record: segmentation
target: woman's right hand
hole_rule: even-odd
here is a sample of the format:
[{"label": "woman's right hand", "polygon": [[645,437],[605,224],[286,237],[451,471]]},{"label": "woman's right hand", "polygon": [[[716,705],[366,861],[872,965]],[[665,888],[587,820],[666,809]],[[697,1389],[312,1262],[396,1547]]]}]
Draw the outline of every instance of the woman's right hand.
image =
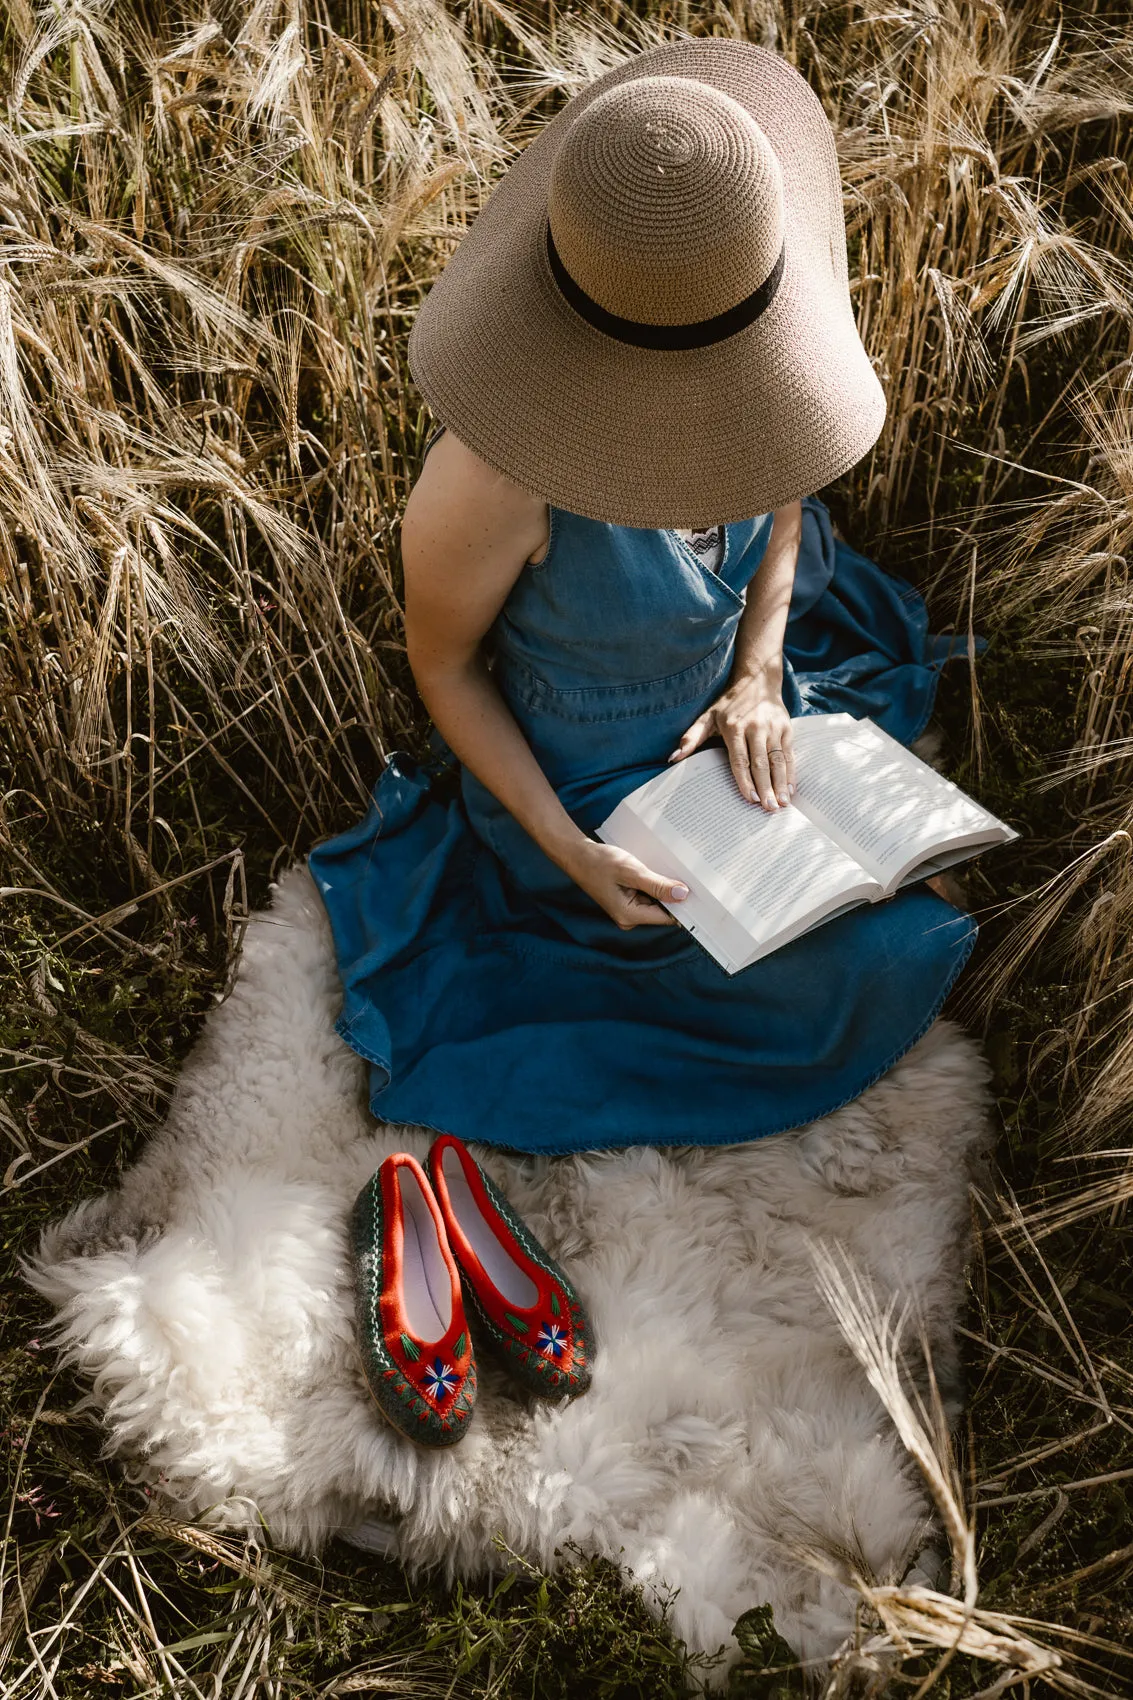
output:
[{"label": "woman's right hand", "polygon": [[405,581],[405,635],[410,664],[424,703],[454,754],[558,866],[584,890],[621,929],[674,923],[658,899],[678,902],[689,893],[679,880],[659,876],[628,853],[588,838],[564,808],[488,669],[483,644],[527,562],[547,540],[548,513],[544,501],[502,476],[446,431],[430,454],[406,507],[400,535]]},{"label": "woman's right hand", "polygon": [[680,902],[689,895],[688,887],[678,880],[658,875],[625,850],[584,837],[572,852],[564,871],[599,904],[621,930],[628,930],[639,925],[675,925],[675,919],[658,900]]}]

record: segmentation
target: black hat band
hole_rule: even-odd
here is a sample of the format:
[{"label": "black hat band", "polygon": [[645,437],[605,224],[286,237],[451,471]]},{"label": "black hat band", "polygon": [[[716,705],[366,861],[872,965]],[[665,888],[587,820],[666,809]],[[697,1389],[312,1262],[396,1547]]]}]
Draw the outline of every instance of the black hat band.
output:
[{"label": "black hat band", "polygon": [[733,335],[750,325],[766,311],[775,297],[783,275],[785,260],[785,246],[781,248],[774,266],[765,280],[745,298],[723,312],[705,320],[683,324],[655,324],[631,320],[609,312],[596,301],[579,285],[566,268],[557,250],[548,219],[546,226],[546,250],[551,270],[560,292],[576,312],[595,328],[616,339],[631,345],[660,350],[682,350],[710,345]]}]

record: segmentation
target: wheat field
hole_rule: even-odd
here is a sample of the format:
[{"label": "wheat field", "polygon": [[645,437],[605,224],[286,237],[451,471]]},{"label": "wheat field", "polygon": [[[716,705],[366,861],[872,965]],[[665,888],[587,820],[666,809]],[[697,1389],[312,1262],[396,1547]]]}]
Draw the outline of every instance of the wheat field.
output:
[{"label": "wheat field", "polygon": [[[964,1332],[969,1401],[963,1429],[924,1460],[952,1540],[952,1589],[920,1599],[862,1581],[861,1629],[830,1672],[801,1672],[758,1612],[747,1622],[733,1696],[1127,1695],[1133,1688],[1129,1440],[1133,1416],[1127,1204],[1133,1193],[1133,193],[1133,12],[1036,0],[656,0],[562,8],[552,0],[254,0],[6,0],[0,63],[0,1080],[3,1246],[0,1449],[7,1479],[0,1571],[0,1684],[13,1700],[112,1694],[242,1700],[349,1694],[679,1697],[706,1678],[607,1568],[582,1559],[550,1580],[516,1566],[495,1593],[446,1592],[340,1548],[317,1567],[171,1522],[99,1454],[99,1431],[41,1337],[48,1320],[19,1279],[18,1256],[70,1201],[110,1183],[161,1114],[178,1061],[233,976],[245,917],[279,870],[360,812],[384,754],[424,737],[400,638],[397,524],[430,422],[407,376],[404,345],[416,305],[506,163],[565,98],[627,53],[679,33],[739,35],[782,50],[820,92],[838,137],[858,325],[889,396],[887,425],[872,454],[828,495],[845,535],[926,590],[936,629],[988,637],[987,650],[947,676],[939,712],[947,768],[1025,835],[970,876],[984,936],[957,1011],[983,1037],[995,1068],[1000,1124],[995,1172],[972,1203],[976,1246]],[[868,1356],[877,1321],[848,1305]]]}]

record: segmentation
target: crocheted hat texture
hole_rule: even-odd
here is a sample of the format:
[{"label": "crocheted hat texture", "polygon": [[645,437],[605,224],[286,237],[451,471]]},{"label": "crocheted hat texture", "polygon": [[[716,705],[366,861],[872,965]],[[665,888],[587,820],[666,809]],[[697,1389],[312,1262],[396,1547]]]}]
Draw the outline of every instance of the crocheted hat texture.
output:
[{"label": "crocheted hat texture", "polygon": [[438,418],[487,463],[554,505],[606,522],[651,527],[697,527],[755,516],[822,488],[868,452],[885,422],[885,395],[857,333],[850,300],[841,189],[832,131],[816,94],[783,58],[749,42],[710,39],[675,43],[642,53],[599,78],[571,100],[514,161],[421,305],[408,344],[412,376]]}]

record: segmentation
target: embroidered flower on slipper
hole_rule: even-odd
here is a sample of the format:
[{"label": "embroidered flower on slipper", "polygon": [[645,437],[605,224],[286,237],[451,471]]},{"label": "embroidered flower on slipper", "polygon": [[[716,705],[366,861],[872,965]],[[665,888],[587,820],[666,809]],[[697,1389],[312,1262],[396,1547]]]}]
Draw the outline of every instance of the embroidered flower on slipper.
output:
[{"label": "embroidered flower on slipper", "polygon": [[566,1331],[556,1324],[544,1323],[540,1329],[536,1342],[537,1347],[548,1357],[561,1358],[566,1345]]},{"label": "embroidered flower on slipper", "polygon": [[426,1390],[436,1402],[441,1402],[451,1393],[458,1383],[459,1378],[452,1367],[445,1364],[442,1358],[437,1357],[426,1371],[423,1383]]},{"label": "embroidered flower on slipper", "polygon": [[457,1267],[447,1240],[443,1220],[425,1171],[412,1156],[402,1153],[388,1157],[357,1197],[351,1223],[358,1333],[364,1373],[375,1404],[395,1429],[423,1445],[441,1447],[455,1443],[467,1432],[476,1397],[476,1372]]},{"label": "embroidered flower on slipper", "polygon": [[453,1136],[443,1135],[435,1141],[428,1156],[428,1169],[453,1253],[461,1272],[465,1302],[478,1337],[493,1345],[514,1377],[539,1397],[556,1400],[584,1393],[590,1384],[593,1343],[591,1324],[572,1284],[464,1145]]}]

